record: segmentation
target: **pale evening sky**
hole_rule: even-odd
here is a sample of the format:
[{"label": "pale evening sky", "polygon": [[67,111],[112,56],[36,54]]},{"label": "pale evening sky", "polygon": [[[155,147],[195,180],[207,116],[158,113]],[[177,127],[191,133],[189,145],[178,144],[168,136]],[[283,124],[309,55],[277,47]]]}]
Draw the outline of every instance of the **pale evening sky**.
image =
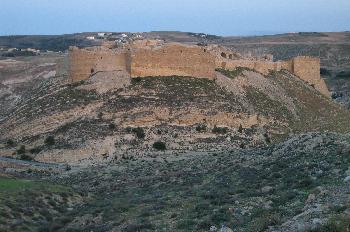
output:
[{"label": "pale evening sky", "polygon": [[155,31],[176,31],[201,32],[219,35],[251,35],[306,31],[350,31],[350,0],[227,0],[95,0],[0,0],[0,35],[47,34],[59,34],[80,32],[109,31],[117,32],[126,31],[134,32]]}]

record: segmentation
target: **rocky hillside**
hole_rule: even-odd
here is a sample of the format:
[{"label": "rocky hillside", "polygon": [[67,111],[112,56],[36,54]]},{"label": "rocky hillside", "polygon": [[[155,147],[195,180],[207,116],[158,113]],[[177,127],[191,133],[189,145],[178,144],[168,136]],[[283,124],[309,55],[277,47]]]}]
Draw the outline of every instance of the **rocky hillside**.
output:
[{"label": "rocky hillside", "polygon": [[350,71],[346,69],[345,70],[335,71],[324,69],[322,71],[322,75],[326,82],[328,87],[332,92],[332,98],[337,102],[341,104],[350,109]]},{"label": "rocky hillside", "polygon": [[[331,99],[322,95],[312,87],[289,72],[273,72],[265,76],[253,70],[241,68],[232,71],[217,69],[215,80],[186,77],[150,77],[129,79],[122,71],[96,73],[90,80],[72,84],[68,81],[62,53],[46,53],[33,57],[0,58],[0,231],[222,231],[248,232],[253,231],[295,232],[350,232],[350,113],[346,106],[349,102],[348,43],[348,33],[305,33],[245,38],[235,37],[225,38],[196,33],[152,32],[142,36],[191,43],[222,43],[244,52],[248,49],[256,54],[270,52],[277,57],[287,57],[291,54],[315,55],[319,50],[323,63],[322,74],[333,94]],[[0,49],[3,41],[13,46],[24,46],[63,49],[71,43],[85,44],[88,33],[69,37],[68,42],[62,37],[52,38],[44,36],[33,39],[25,36],[9,39],[0,37]]]},{"label": "rocky hillside", "polygon": [[28,169],[24,172],[14,172],[14,168],[0,168],[2,172],[23,178],[18,180],[10,176],[0,177],[0,230],[5,231],[162,231],[219,231],[222,225],[238,232],[263,231],[288,232],[300,231],[311,232],[341,232],[348,231],[350,227],[350,184],[350,136],[331,133],[308,133],[288,138],[285,142],[260,149],[244,149],[231,151],[176,154],[135,159],[126,157],[120,161],[104,166],[98,166],[80,169],[75,167],[59,174]]},{"label": "rocky hillside", "polygon": [[57,75],[57,63],[64,56],[61,54],[43,54],[40,56],[23,57],[12,59],[8,59],[0,60],[0,103],[1,107],[0,116],[0,121],[4,118],[15,105],[16,102],[23,98],[27,98],[27,92],[30,96],[32,88],[38,85],[44,80]]},{"label": "rocky hillside", "polygon": [[187,77],[151,77],[128,80],[123,73],[100,73],[88,81],[72,84],[67,83],[66,77],[51,77],[41,82],[6,110],[6,114],[0,124],[0,128],[4,132],[0,135],[2,156],[49,162],[62,162],[88,164],[95,162],[119,160],[126,157],[152,156],[158,153],[173,153],[191,151],[217,151],[231,149],[254,147],[262,147],[283,139],[292,133],[316,131],[350,132],[350,113],[346,110],[321,94],[298,78],[287,72],[278,72],[265,76],[252,70],[238,69],[233,71],[218,70],[216,81]]}]

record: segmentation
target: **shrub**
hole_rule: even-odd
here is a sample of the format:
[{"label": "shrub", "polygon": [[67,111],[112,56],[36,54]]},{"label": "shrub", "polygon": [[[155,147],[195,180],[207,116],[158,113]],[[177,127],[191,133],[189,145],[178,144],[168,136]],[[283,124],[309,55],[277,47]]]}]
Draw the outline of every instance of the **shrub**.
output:
[{"label": "shrub", "polygon": [[331,72],[325,68],[321,68],[320,70],[320,74],[326,76],[331,76]]},{"label": "shrub", "polygon": [[311,177],[307,177],[303,179],[298,183],[298,186],[301,188],[305,188],[310,187],[313,183],[313,179],[312,181]]},{"label": "shrub", "polygon": [[137,138],[141,139],[145,138],[145,134],[143,128],[139,127],[135,128],[134,129],[133,127],[132,132],[136,134]]},{"label": "shrub", "polygon": [[36,154],[40,153],[42,149],[40,148],[42,147],[36,147],[34,148],[33,148],[29,150],[31,154]]},{"label": "shrub", "polygon": [[185,231],[189,229],[190,228],[194,227],[196,224],[196,222],[192,219],[181,219],[183,220],[178,220],[177,224],[176,226],[178,230]]},{"label": "shrub", "polygon": [[8,147],[12,147],[15,146],[15,142],[13,140],[9,139],[8,139],[6,143],[6,144]]},{"label": "shrub", "polygon": [[199,132],[206,131],[207,127],[207,126],[203,124],[200,124],[196,126],[196,131]]},{"label": "shrub", "polygon": [[220,127],[214,126],[214,128],[212,130],[213,133],[220,134],[226,134],[228,132],[228,128],[224,127]]},{"label": "shrub", "polygon": [[51,135],[47,137],[44,142],[45,142],[46,145],[51,146],[55,144],[55,140],[53,136],[52,137]]},{"label": "shrub", "polygon": [[278,214],[273,214],[266,212],[262,212],[260,216],[260,217],[257,218],[251,226],[251,231],[263,231],[268,230],[269,227],[272,226],[276,225],[280,223],[280,217],[282,217]]},{"label": "shrub", "polygon": [[9,52],[2,54],[2,57],[15,57],[15,54],[12,52]]},{"label": "shrub", "polygon": [[153,144],[153,148],[157,150],[166,150],[166,146],[164,142],[158,141]]},{"label": "shrub", "polygon": [[30,161],[34,159],[30,156],[25,154],[21,154],[20,158],[21,160]]},{"label": "shrub", "polygon": [[26,151],[24,144],[23,146],[22,144],[18,150],[17,149],[17,154],[19,154],[20,155],[25,153]]},{"label": "shrub", "polygon": [[266,143],[271,143],[271,140],[268,134],[266,133],[265,132],[264,136]]},{"label": "shrub", "polygon": [[133,78],[133,79],[136,83],[141,82],[141,77],[135,77],[137,78]]},{"label": "shrub", "polygon": [[338,216],[332,218],[325,224],[315,229],[309,231],[312,232],[338,232],[349,231],[350,229],[350,220],[347,218],[342,216]]},{"label": "shrub", "polygon": [[220,68],[215,69],[215,71],[219,72],[228,77],[232,79],[236,78],[237,77],[243,73],[245,71],[254,71],[256,70],[244,67],[238,67],[233,70],[231,70]]},{"label": "shrub", "polygon": [[152,231],[154,230],[154,226],[150,223],[146,221],[143,222],[138,224],[129,224],[122,230],[127,232],[142,231]]},{"label": "shrub", "polygon": [[108,126],[110,130],[114,130],[116,127],[114,123],[110,123]]},{"label": "shrub", "polygon": [[67,164],[65,168],[66,171],[70,171],[71,170],[71,166]]},{"label": "shrub", "polygon": [[238,129],[238,132],[241,133],[243,132],[243,128],[241,124],[240,125]]}]

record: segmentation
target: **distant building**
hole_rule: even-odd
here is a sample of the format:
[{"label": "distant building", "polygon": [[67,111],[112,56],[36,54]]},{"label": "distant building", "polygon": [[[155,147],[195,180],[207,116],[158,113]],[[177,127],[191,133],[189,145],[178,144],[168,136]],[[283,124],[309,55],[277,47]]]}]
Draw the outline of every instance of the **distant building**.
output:
[{"label": "distant building", "polygon": [[143,36],[139,34],[136,34],[135,37],[137,39],[143,39]]},{"label": "distant building", "polygon": [[19,50],[16,48],[10,48],[9,47],[8,52],[12,52],[17,51]]},{"label": "distant building", "polygon": [[95,40],[95,37],[93,36],[89,36],[87,37],[86,38],[86,39],[91,40]]}]

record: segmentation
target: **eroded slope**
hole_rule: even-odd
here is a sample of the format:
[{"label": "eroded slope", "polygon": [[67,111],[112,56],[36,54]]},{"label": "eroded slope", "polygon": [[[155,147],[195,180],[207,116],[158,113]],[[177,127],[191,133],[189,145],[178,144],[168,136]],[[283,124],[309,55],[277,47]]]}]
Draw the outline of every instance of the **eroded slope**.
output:
[{"label": "eroded slope", "polygon": [[[186,77],[157,77],[135,78],[122,84],[113,84],[118,78],[109,84],[107,78],[94,78],[88,81],[66,85],[64,79],[51,78],[38,85],[26,99],[23,98],[1,123],[2,155],[20,158],[23,154],[23,150],[18,152],[20,146],[25,145],[24,154],[39,161],[52,162],[85,163],[118,160],[124,157],[140,157],[155,153],[154,143],[159,141],[165,144],[168,153],[189,151],[214,151],[250,147],[263,146],[286,137],[288,134],[311,131],[325,131],[346,132],[350,131],[349,112],[320,94],[316,90],[288,72],[284,71],[265,76],[252,70],[241,69],[228,76],[217,74],[216,80],[212,80]],[[101,72],[100,76],[111,74]]]}]

